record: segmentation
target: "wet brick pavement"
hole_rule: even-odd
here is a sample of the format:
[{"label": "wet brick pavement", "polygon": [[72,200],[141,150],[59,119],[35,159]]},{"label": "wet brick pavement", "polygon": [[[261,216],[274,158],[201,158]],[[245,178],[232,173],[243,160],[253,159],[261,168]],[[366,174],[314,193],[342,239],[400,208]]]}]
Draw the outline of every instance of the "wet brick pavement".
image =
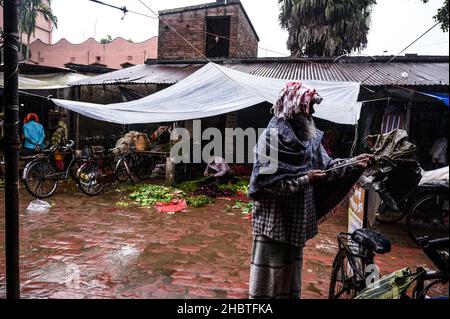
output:
[{"label": "wet brick pavement", "polygon": [[[231,202],[219,199],[215,205],[170,215],[158,213],[153,209],[129,207],[118,207],[114,204],[124,195],[116,191],[90,198],[78,192],[60,192],[48,201],[56,202],[56,206],[46,213],[31,213],[24,210],[32,199],[21,187],[20,216],[20,236],[21,298],[233,298],[247,298],[251,244],[251,233],[250,220],[245,218],[238,210],[226,211],[225,206]],[[341,213],[321,225],[319,236],[307,243],[303,276],[303,298],[327,298],[329,280],[332,262],[337,250],[336,233],[346,230],[346,216],[343,208]],[[403,267],[417,265],[432,266],[424,254],[412,244],[405,231],[404,225],[399,224],[378,229],[389,235],[393,243],[392,253],[377,258],[377,262],[384,274]],[[4,252],[4,194],[2,190],[0,197],[0,250]],[[5,298],[5,258],[3,252],[0,256],[0,298]],[[448,294],[448,286],[441,291]]]}]

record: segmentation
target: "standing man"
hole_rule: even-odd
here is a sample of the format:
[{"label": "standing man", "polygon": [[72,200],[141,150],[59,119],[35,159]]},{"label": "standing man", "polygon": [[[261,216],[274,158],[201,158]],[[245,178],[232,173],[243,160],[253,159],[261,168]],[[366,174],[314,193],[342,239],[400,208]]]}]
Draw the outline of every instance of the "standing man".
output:
[{"label": "standing man", "polygon": [[[252,221],[254,239],[252,251],[249,290],[250,298],[292,298],[299,299],[301,295],[301,277],[303,261],[303,249],[307,241],[318,234],[318,219],[314,198],[314,188],[326,181],[334,181],[349,175],[352,169],[362,169],[368,166],[373,156],[362,154],[355,159],[339,160],[332,160],[321,144],[323,133],[316,128],[312,117],[315,103],[319,105],[322,99],[314,89],[307,88],[298,81],[286,85],[272,109],[274,116],[261,136],[255,149],[255,161],[249,189],[249,197],[255,200]],[[323,171],[333,167],[348,164],[350,160],[359,162],[327,173]],[[276,160],[271,153],[270,161],[266,161],[268,148],[276,151]],[[267,167],[276,161],[276,171],[268,173]],[[277,145],[270,145],[271,138],[276,131]]]},{"label": "standing man", "polygon": [[29,156],[33,155],[41,150],[44,146],[45,134],[43,126],[39,123],[39,119],[36,113],[30,113],[26,115],[24,121],[23,132],[25,156]]}]

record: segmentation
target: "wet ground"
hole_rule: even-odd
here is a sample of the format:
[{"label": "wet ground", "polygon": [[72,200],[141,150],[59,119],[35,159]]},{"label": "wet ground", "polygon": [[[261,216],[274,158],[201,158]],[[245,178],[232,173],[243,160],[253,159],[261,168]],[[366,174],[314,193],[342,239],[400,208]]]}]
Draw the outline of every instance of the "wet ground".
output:
[{"label": "wet ground", "polygon": [[[56,206],[47,212],[34,213],[24,210],[32,199],[22,187],[20,193],[20,237],[21,298],[247,298],[251,241],[251,222],[238,210],[229,210],[225,207],[235,202],[219,199],[215,205],[202,208],[189,208],[187,212],[172,214],[159,213],[152,209],[129,207],[119,207],[114,204],[125,194],[114,190],[102,195],[90,198],[68,187],[50,199]],[[342,207],[339,214],[321,225],[319,235],[308,243],[305,252],[302,298],[327,298],[332,261],[337,251],[336,234],[347,229],[346,208]],[[432,266],[429,260],[410,240],[402,224],[380,227],[379,230],[389,235],[393,244],[392,253],[376,258],[383,274],[408,266],[421,265]],[[4,193],[2,189],[0,196],[0,250],[4,252]],[[0,256],[0,298],[5,298],[5,258],[3,252]],[[440,291],[448,295],[448,285]]]}]

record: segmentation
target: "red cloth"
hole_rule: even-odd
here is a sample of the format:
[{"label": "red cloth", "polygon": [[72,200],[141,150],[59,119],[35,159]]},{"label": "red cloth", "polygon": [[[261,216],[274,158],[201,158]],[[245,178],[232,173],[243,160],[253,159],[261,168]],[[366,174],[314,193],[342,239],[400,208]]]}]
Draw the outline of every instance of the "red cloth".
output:
[{"label": "red cloth", "polygon": [[310,112],[311,101],[316,93],[316,89],[308,87],[302,84],[302,82],[288,82],[282,90],[279,95],[278,99],[274,105],[272,109],[275,116],[278,118],[292,119],[293,115],[298,113],[309,114]]},{"label": "red cloth", "polygon": [[161,202],[157,202],[154,207],[159,212],[164,213],[175,212],[179,212],[183,211],[187,208],[187,204],[185,200],[184,199],[180,200],[176,199],[172,199],[169,203]]},{"label": "red cloth", "polygon": [[27,124],[29,121],[33,120],[38,123],[39,123],[39,118],[37,114],[35,113],[28,113],[25,117],[23,121],[23,124]]}]

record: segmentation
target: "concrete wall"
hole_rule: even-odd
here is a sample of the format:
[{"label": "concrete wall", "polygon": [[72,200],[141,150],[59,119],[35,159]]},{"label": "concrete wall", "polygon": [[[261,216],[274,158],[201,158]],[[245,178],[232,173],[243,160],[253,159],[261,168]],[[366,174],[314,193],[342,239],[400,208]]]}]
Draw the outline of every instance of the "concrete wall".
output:
[{"label": "concrete wall", "polygon": [[64,67],[64,64],[72,62],[72,63],[88,65],[95,63],[103,64],[110,68],[122,69],[121,64],[125,63],[138,64],[144,63],[146,59],[156,58],[157,52],[157,36],[140,43],[132,43],[122,38],[117,38],[107,44],[102,44],[91,38],[80,44],[73,44],[63,38],[55,44],[49,45],[38,39],[30,45],[31,51],[31,60],[41,65],[57,67]]}]

